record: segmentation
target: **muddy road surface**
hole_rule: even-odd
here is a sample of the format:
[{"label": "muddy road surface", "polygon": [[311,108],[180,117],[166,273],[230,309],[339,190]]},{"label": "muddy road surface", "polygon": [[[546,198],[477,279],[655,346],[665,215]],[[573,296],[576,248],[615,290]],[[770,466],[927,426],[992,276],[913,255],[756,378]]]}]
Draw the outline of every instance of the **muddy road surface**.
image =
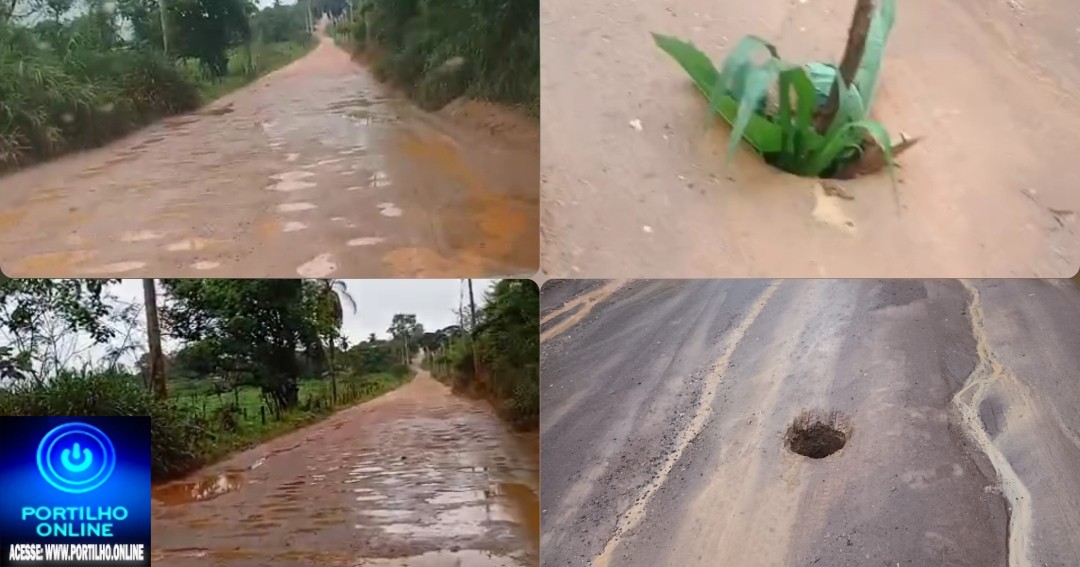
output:
[{"label": "muddy road surface", "polygon": [[[67,157],[0,178],[0,266],[9,276],[222,277],[387,277],[488,276],[535,272],[539,262],[538,211],[539,148],[536,123],[511,115],[484,118],[510,121],[498,134],[480,126],[481,119],[459,120],[459,112],[424,113],[380,83],[325,36],[309,55],[194,114],[170,118],[102,148]],[[465,108],[474,114],[499,110],[478,105]]]},{"label": "muddy road surface", "polygon": [[179,566],[291,567],[362,566],[403,567],[513,567],[538,565],[537,439],[510,432],[485,403],[452,396],[447,388],[422,372],[412,382],[380,398],[339,413],[325,421],[259,446],[183,481],[155,487],[153,507],[153,564]]},{"label": "muddy road surface", "polygon": [[[1080,564],[1080,435],[1078,366],[1080,362],[1080,287],[1068,280],[787,280],[641,281],[622,284],[597,301],[577,323],[542,342],[542,542],[544,566],[620,567],[662,565],[712,566],[722,557],[724,565],[1062,567]],[[589,289],[575,296],[542,297],[547,315],[583,300]],[[803,425],[823,424],[799,435],[789,429],[798,421]]]},{"label": "muddy road surface", "polygon": [[828,195],[815,181],[776,172],[744,148],[729,167],[724,166],[729,127],[708,120],[707,103],[680,67],[652,43],[650,31],[693,41],[719,65],[741,37],[753,33],[775,43],[782,57],[791,62],[840,61],[854,4],[851,0],[811,0],[795,2],[726,2],[679,0],[664,3],[554,0],[542,2],[542,132],[543,270],[553,277],[1071,277],[1080,265],[1079,195],[1067,181],[1080,145],[1080,14],[1071,0],[939,2],[912,0],[898,1],[896,24],[888,45],[873,114],[896,137],[902,132],[923,140],[902,157],[896,194],[885,174],[837,183],[853,200]]}]

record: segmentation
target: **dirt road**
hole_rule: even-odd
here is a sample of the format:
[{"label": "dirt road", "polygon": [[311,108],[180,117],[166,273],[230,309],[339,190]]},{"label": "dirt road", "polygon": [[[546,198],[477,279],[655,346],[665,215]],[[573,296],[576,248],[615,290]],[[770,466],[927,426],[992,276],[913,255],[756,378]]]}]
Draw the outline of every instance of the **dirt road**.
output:
[{"label": "dirt road", "polygon": [[154,565],[178,566],[285,567],[364,566],[407,567],[518,567],[538,564],[537,446],[535,438],[511,433],[485,404],[454,396],[426,373],[421,373],[410,383],[383,397],[339,413],[325,421],[246,452],[184,481],[154,488],[153,555]]},{"label": "dirt road", "polygon": [[892,132],[924,137],[901,161],[898,211],[888,178],[882,175],[839,183],[854,201],[828,196],[810,180],[777,173],[744,149],[729,168],[723,167],[729,128],[708,122],[707,104],[680,67],[653,45],[649,32],[669,34],[694,42],[718,63],[742,36],[753,33],[776,43],[781,55],[792,62],[839,61],[854,4],[853,0],[813,0],[794,2],[724,2],[685,0],[664,3],[552,0],[542,2],[542,136],[543,270],[553,277],[1071,277],[1080,265],[1079,194],[1068,181],[1080,146],[1080,14],[1071,0],[933,2],[929,0],[901,0],[873,112]]},{"label": "dirt road", "polygon": [[0,179],[0,266],[9,276],[226,277],[382,277],[493,276],[535,272],[539,262],[538,211],[538,133],[528,120],[510,135],[495,134],[440,113],[424,113],[381,84],[324,36],[308,56],[195,114],[169,119],[105,147],[45,164]]},{"label": "dirt road", "polygon": [[[718,565],[764,566],[779,565],[877,566],[1070,566],[1080,564],[1080,457],[1080,383],[1075,378],[1080,359],[1080,287],[1068,280],[908,281],[835,280],[633,281],[609,291],[577,323],[542,344],[542,542],[544,566]],[[834,417],[847,442],[836,452],[817,460],[789,451],[786,430],[804,410]],[[577,295],[564,289],[542,298],[546,319],[603,287],[577,285]]]}]

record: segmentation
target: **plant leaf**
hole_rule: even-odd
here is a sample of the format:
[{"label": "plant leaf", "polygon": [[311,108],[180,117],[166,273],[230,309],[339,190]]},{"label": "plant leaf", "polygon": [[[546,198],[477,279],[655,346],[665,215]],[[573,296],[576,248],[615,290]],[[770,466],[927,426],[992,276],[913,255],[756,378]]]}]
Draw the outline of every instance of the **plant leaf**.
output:
[{"label": "plant leaf", "polygon": [[[739,142],[746,132],[752,118],[756,116],[760,117],[757,113],[758,102],[767,95],[769,89],[777,80],[780,73],[780,65],[777,61],[773,60],[751,71],[747,77],[745,88],[740,99],[736,118],[732,126],[732,133],[728,146],[726,161],[730,162],[737,150]],[[783,127],[781,127],[781,148],[783,144]]]},{"label": "plant leaf", "polygon": [[880,4],[873,17],[868,34],[864,54],[854,80],[854,84],[863,99],[867,113],[873,101],[881,70],[886,44],[895,21],[896,6],[894,0],[880,0]]},{"label": "plant leaf", "polygon": [[[890,138],[884,127],[878,122],[867,120],[846,123],[827,136],[823,147],[806,163],[806,169],[802,172],[804,175],[818,177],[829,167],[846,148],[861,146],[862,134],[867,134],[875,140],[881,147],[888,167],[890,178],[895,186],[894,163]],[[860,134],[853,139],[852,134]]]},{"label": "plant leaf", "polygon": [[[711,111],[719,114],[730,124],[734,125],[738,111],[739,103],[729,95],[712,96],[720,74],[707,56],[690,43],[672,37],[653,33],[653,38],[658,47],[669,55],[687,72],[694,83],[709,102]],[[781,132],[779,127],[761,116],[755,114],[750,120],[745,130],[745,137],[748,143],[760,153],[770,153],[779,151],[781,147]]]},{"label": "plant leaf", "polygon": [[[712,99],[716,97],[719,91],[730,95],[737,100],[742,101],[744,97],[750,73],[761,66],[754,63],[754,57],[757,51],[766,50],[770,56],[770,60],[779,60],[778,53],[774,45],[756,36],[751,35],[741,38],[732,51],[725,59],[717,81],[714,87]],[[754,103],[759,104],[760,100]]]}]

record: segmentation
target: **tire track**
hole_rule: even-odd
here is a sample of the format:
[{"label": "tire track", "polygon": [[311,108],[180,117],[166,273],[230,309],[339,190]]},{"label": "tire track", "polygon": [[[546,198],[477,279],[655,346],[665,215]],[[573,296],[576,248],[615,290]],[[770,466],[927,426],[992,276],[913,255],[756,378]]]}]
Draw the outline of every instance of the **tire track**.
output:
[{"label": "tire track", "polygon": [[739,323],[728,335],[722,354],[707,377],[692,418],[688,428],[682,431],[676,441],[674,450],[667,455],[658,472],[626,511],[621,514],[616,524],[615,531],[600,554],[592,560],[591,567],[608,567],[614,552],[625,534],[636,527],[644,517],[649,501],[659,488],[663,486],[672,470],[681,457],[684,451],[702,431],[712,414],[712,401],[724,377],[724,373],[736,348],[752,324],[758,317],[781,283],[780,281],[774,281],[769,284]]},{"label": "tire track", "polygon": [[541,326],[572,309],[579,307],[578,311],[547,330],[541,333],[541,343],[561,334],[585,318],[592,310],[595,305],[607,298],[624,285],[625,280],[612,280],[601,287],[568,301],[560,307],[552,311],[541,319]]}]

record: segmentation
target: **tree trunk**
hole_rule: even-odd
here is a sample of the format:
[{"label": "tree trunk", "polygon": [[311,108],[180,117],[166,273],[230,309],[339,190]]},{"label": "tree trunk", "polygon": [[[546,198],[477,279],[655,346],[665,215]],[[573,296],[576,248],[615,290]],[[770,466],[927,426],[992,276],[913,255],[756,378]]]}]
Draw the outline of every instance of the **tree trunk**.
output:
[{"label": "tree trunk", "polygon": [[[839,68],[839,76],[849,88],[853,82],[864,54],[868,34],[875,6],[874,0],[856,0],[855,10],[849,29],[846,47]],[[833,121],[839,108],[839,87],[835,82],[825,105],[818,113],[815,118],[815,129],[820,133],[825,133],[828,128]]]},{"label": "tree trunk", "polygon": [[333,339],[331,338],[329,342],[328,358],[330,377],[331,377],[332,401],[332,407],[336,406],[338,397],[337,390],[336,373],[334,365],[334,357],[333,353],[334,349]]},{"label": "tree trunk", "polygon": [[150,380],[155,396],[160,399],[167,398],[167,385],[165,376],[164,359],[161,347],[161,334],[158,316],[156,288],[154,279],[144,279],[143,283],[148,335]]},{"label": "tree trunk", "polygon": [[478,358],[476,346],[476,314],[473,290],[472,279],[468,279],[471,323],[470,324],[470,340],[471,344],[474,380],[479,379],[479,371]]}]

